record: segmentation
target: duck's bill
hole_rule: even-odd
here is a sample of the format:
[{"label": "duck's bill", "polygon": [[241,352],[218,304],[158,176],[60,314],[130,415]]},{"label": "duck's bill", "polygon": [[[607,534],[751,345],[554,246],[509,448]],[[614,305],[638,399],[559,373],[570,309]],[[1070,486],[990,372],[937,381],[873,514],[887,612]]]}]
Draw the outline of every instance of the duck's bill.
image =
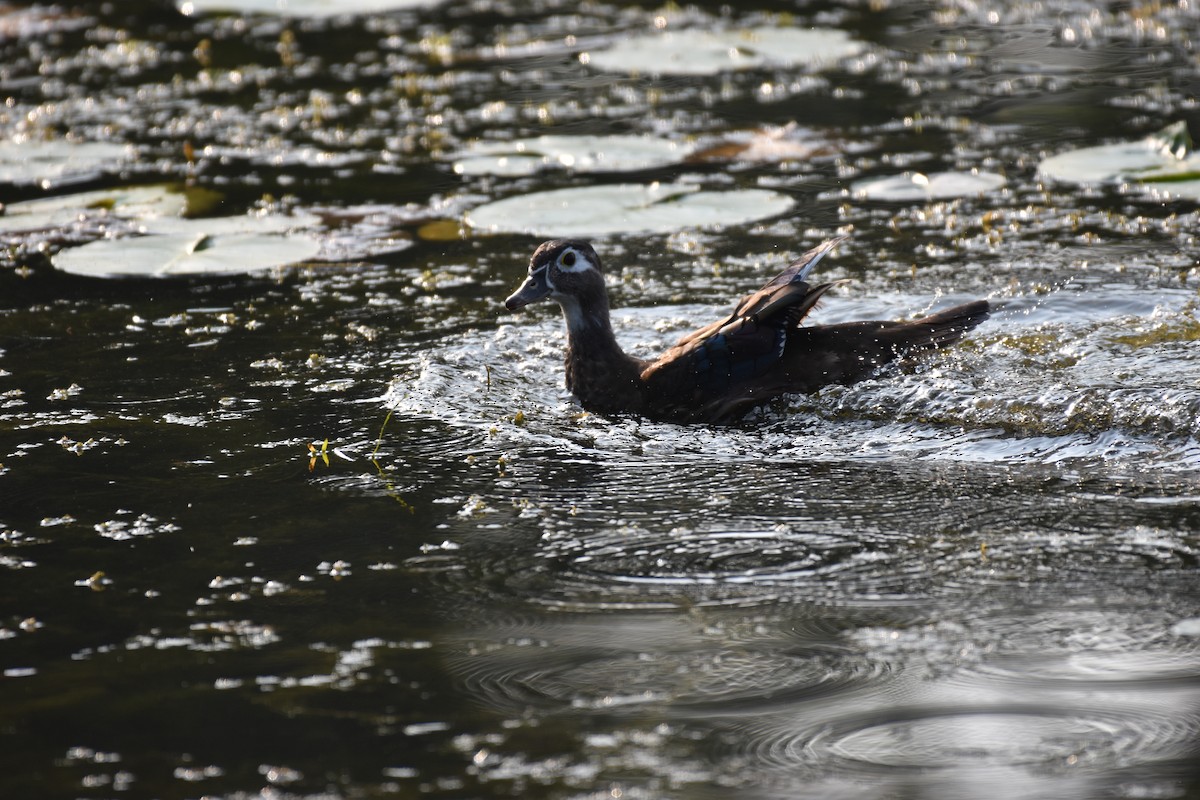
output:
[{"label": "duck's bill", "polygon": [[505,300],[505,306],[509,311],[514,311],[532,303],[544,299],[550,295],[551,289],[547,283],[544,269],[539,271],[533,275],[529,276],[522,286]]}]

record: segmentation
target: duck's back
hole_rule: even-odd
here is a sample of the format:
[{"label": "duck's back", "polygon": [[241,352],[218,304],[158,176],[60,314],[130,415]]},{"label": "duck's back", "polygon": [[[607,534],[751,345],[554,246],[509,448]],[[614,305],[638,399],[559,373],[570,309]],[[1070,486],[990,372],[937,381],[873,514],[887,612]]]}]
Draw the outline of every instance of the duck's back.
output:
[{"label": "duck's back", "polygon": [[[790,308],[781,308],[773,318],[743,317],[702,329],[703,337],[689,336],[643,370],[646,415],[682,422],[725,422],[740,415],[750,408],[783,394],[814,392],[830,384],[850,384],[872,376],[880,367],[903,356],[952,344],[989,316],[989,303],[977,300],[912,321],[864,321],[818,326],[802,327],[791,321]],[[815,287],[809,294],[823,293],[830,285]]]}]

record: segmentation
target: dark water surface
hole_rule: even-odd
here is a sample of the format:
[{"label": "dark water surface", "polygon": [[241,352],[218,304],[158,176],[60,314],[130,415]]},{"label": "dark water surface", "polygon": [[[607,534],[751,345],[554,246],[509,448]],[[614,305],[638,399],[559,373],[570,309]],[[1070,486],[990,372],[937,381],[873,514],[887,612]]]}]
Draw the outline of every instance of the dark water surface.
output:
[{"label": "dark water surface", "polygon": [[[0,274],[0,797],[1200,798],[1200,372],[1196,204],[1129,187],[1085,188],[1040,182],[1037,161],[1065,149],[1138,138],[1181,119],[1200,132],[1200,18],[1192,5],[954,2],[652,6],[544,2],[472,3],[316,21],[182,15],[158,3],[0,8],[0,133],[132,144],[137,161],[75,189],[178,180],[223,193],[216,214],[283,206],[332,218],[334,263],[263,275],[105,282],[56,272],[49,255],[104,232],[87,227],[9,238]],[[444,236],[471,207],[520,192],[683,176],[708,188],[769,188],[794,198],[793,213],[757,224],[604,237],[619,337],[635,353],[653,353],[822,237],[851,232],[822,274],[851,281],[823,303],[819,318],[903,317],[953,301],[988,296],[1000,310],[960,348],[858,385],[783,401],[730,428],[692,428],[583,415],[561,389],[562,324],[549,306],[503,316],[497,303],[521,279],[535,236]],[[471,141],[555,134],[649,133],[699,141],[792,122],[837,144],[805,159],[690,163],[633,174],[455,175],[452,156]],[[579,62],[578,51],[651,30],[664,13],[675,26],[819,25],[849,32],[866,49],[823,69],[775,67],[697,76],[606,75]],[[1008,185],[981,198],[872,203],[845,192],[852,180],[906,170],[1000,172]],[[5,204],[68,191],[0,185]]]}]

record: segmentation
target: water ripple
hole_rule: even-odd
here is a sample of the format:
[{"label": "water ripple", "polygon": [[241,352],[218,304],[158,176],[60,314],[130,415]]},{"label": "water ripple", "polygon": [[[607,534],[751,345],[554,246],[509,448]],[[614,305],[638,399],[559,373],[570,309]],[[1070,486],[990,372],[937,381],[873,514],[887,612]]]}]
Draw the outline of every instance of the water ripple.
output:
[{"label": "water ripple", "polygon": [[858,692],[885,676],[893,666],[883,660],[862,658],[828,641],[803,643],[761,635],[742,638],[734,627],[677,617],[623,614],[614,615],[579,615],[512,627],[492,626],[461,643],[449,661],[460,680],[479,701],[507,710],[572,708],[606,712],[642,710],[649,706],[678,719],[715,711],[746,713],[749,709]]},{"label": "water ripple", "polygon": [[1006,773],[1036,771],[1050,773],[1096,769],[1106,770],[1148,759],[1184,758],[1194,752],[1196,735],[1200,734],[1200,717],[1162,705],[1140,704],[1110,704],[1101,711],[1091,704],[1055,705],[1031,702],[992,704],[918,704],[815,719],[786,718],[763,730],[747,744],[756,761],[781,769],[820,765],[823,770],[894,776],[897,769],[919,774],[934,771],[983,771],[998,780]]},{"label": "water ripple", "polygon": [[1007,614],[983,615],[976,623],[991,644],[975,641],[979,652],[987,651],[989,655],[967,666],[953,678],[958,683],[1084,690],[1090,687],[1101,690],[1145,688],[1195,687],[1200,681],[1200,642],[1196,638],[1170,635],[1172,613],[1169,609],[1153,610],[1137,606],[1126,608],[1055,608],[1016,617]]}]

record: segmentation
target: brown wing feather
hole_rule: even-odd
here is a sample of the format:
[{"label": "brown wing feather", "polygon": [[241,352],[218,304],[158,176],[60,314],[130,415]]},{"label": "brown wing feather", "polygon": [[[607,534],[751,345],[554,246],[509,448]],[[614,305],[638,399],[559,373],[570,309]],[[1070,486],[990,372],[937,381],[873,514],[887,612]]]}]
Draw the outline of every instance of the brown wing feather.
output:
[{"label": "brown wing feather", "polygon": [[681,346],[708,338],[723,327],[739,319],[753,317],[765,323],[780,312],[788,311],[795,317],[786,321],[792,325],[798,324],[813,307],[821,295],[837,282],[824,284],[813,288],[806,282],[806,278],[821,259],[846,237],[840,237],[825,242],[813,248],[792,262],[782,271],[754,293],[742,297],[735,305],[730,315],[681,337],[676,345]]}]

